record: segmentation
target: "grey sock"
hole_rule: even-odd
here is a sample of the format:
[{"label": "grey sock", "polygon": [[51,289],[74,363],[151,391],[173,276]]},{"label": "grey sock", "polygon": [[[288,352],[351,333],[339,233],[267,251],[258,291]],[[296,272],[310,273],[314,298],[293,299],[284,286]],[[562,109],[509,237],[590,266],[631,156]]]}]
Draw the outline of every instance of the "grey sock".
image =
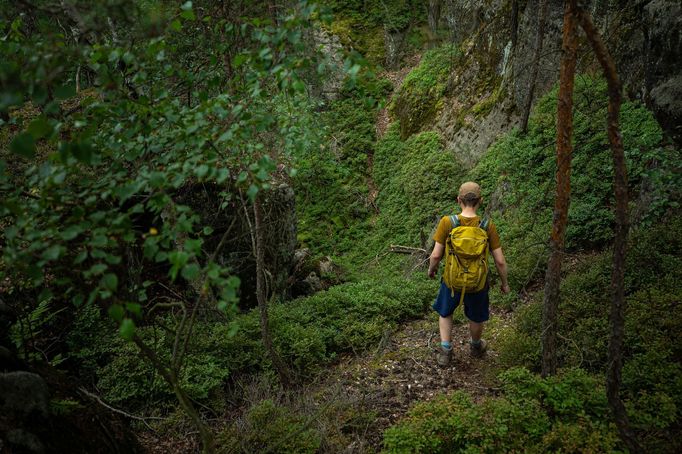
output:
[{"label": "grey sock", "polygon": [[480,338],[479,340],[475,340],[471,339],[470,341],[471,345],[476,346],[480,346],[481,342]]}]

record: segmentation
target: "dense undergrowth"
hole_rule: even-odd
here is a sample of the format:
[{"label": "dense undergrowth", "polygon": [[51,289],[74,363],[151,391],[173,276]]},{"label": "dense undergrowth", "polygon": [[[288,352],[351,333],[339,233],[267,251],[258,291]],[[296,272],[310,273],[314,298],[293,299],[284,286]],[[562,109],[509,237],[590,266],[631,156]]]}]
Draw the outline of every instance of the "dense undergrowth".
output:
[{"label": "dense undergrowth", "polygon": [[485,453],[512,452],[542,453],[547,452],[610,452],[616,448],[618,440],[614,424],[608,422],[608,407],[601,380],[587,374],[580,369],[567,370],[556,376],[544,380],[522,368],[511,368],[500,375],[503,396],[488,398],[476,404],[466,392],[456,392],[450,395],[442,395],[432,401],[417,404],[403,421],[385,432],[385,446],[387,451],[404,453],[413,452],[445,453],[450,452],[481,452]]},{"label": "dense undergrowth", "polygon": [[[346,282],[311,296],[272,303],[269,312],[274,345],[302,384],[319,379],[342,356],[369,351],[404,322],[424,315],[438,284],[424,278],[424,255],[407,259],[386,252],[392,243],[430,251],[432,232],[441,216],[455,213],[457,189],[463,180],[476,180],[484,187],[484,211],[497,225],[510,268],[513,295],[493,294],[493,303],[514,312],[514,323],[501,332],[492,348],[500,353],[499,392],[478,402],[463,392],[416,404],[404,420],[384,433],[384,449],[393,452],[621,451],[622,447],[608,413],[603,386],[609,328],[610,243],[613,222],[612,167],[605,128],[607,87],[601,79],[583,76],[576,81],[575,129],[571,204],[559,321],[559,376],[539,379],[542,285],[553,199],[556,89],[539,100],[526,135],[514,130],[496,142],[470,172],[434,129],[428,129],[441,106],[456,49],[446,45],[425,53],[420,64],[396,87],[365,70],[324,107],[318,122],[309,111],[299,126],[316,129],[312,147],[297,147],[287,159],[297,200],[299,246],[309,248],[313,257],[329,256],[344,269]],[[634,428],[649,451],[674,452],[682,449],[675,437],[682,415],[682,350],[675,336],[682,330],[680,236],[680,150],[667,144],[652,114],[638,102],[625,102],[622,108],[621,123],[630,180],[632,230],[626,278],[627,311],[622,394]],[[181,386],[209,413],[241,413],[223,429],[218,446],[226,452],[247,451],[313,452],[340,449],[349,439],[327,440],[301,406],[284,403],[264,393],[252,402],[232,403],[231,386],[256,375],[277,381],[261,340],[258,311],[231,313],[199,312],[181,372]],[[74,310],[75,319],[66,337],[65,356],[52,359],[54,364],[74,370],[108,402],[128,410],[160,415],[173,411],[172,391],[149,364],[139,360],[136,347],[116,334],[115,324],[102,309],[87,303]],[[340,18],[329,25],[345,44],[360,50],[373,64],[383,60],[382,22],[388,17],[389,31],[405,30],[423,22],[422,11],[414,13],[414,2],[402,1],[386,11],[382,2],[331,2]],[[170,311],[153,325],[140,322],[135,333],[158,352],[172,351],[174,338],[164,326],[178,323]],[[332,402],[324,411],[330,425],[336,420],[348,434],[362,426],[358,421],[374,416],[354,414]],[[385,104],[392,88],[396,93],[388,109],[394,119],[382,137],[376,135],[377,113]],[[45,301],[30,314],[47,330],[61,322]],[[160,177],[150,174],[143,182],[160,185]],[[193,174],[204,168],[190,161]],[[295,105],[315,109],[319,106],[302,102]],[[483,115],[489,104],[478,106]],[[327,144],[318,149],[320,136]]]},{"label": "dense undergrowth", "polygon": [[[424,279],[405,279],[400,276],[389,276],[383,280],[368,279],[360,282],[342,284],[309,297],[282,304],[273,304],[270,310],[270,321],[275,344],[285,360],[301,378],[310,378],[320,372],[341,354],[362,351],[375,344],[401,322],[414,318],[423,313],[430,300],[431,284]],[[169,399],[171,392],[150,366],[136,360],[134,346],[113,335],[106,336],[100,333],[112,332],[105,327],[110,321],[95,308],[87,307],[82,310],[67,340],[74,352],[73,358],[79,361],[83,377],[90,377],[108,401],[128,407],[141,407]],[[238,315],[229,325],[220,319],[201,321],[189,346],[187,362],[182,375],[183,384],[193,398],[203,400],[216,408],[223,408],[222,388],[229,379],[271,369],[260,338],[258,311]],[[160,351],[169,351],[173,340],[161,327],[140,328],[140,334]]]},{"label": "dense undergrowth", "polygon": [[[613,221],[612,168],[604,124],[606,113],[605,82],[585,76],[576,80],[575,143],[572,170],[572,200],[567,237],[566,270],[560,291],[565,295],[559,310],[559,361],[563,371],[556,377],[543,380],[533,373],[539,371],[542,292],[534,292],[527,303],[511,295],[495,301],[516,313],[513,325],[499,334],[495,347],[500,353],[501,368],[511,368],[499,375],[503,394],[476,404],[464,392],[416,405],[403,422],[385,432],[385,448],[392,452],[447,452],[472,450],[477,452],[550,451],[575,452],[605,452],[622,449],[605,403],[603,376],[606,366],[609,329],[611,255],[609,249]],[[631,422],[648,451],[675,452],[680,448],[674,437],[682,415],[682,353],[673,340],[682,322],[680,307],[680,236],[682,225],[679,221],[679,150],[665,144],[659,125],[640,103],[626,102],[621,110],[621,124],[629,174],[632,229],[626,275],[627,312],[622,394]],[[546,239],[551,220],[555,163],[554,157],[556,89],[539,100],[527,135],[513,131],[494,144],[476,167],[465,178],[481,182],[486,202],[485,211],[498,223],[510,268],[512,287],[523,292],[535,286],[546,265]]]},{"label": "dense undergrowth", "polygon": [[[403,421],[385,432],[385,449],[392,452],[450,452],[464,448],[483,452],[612,451],[621,447],[606,406],[602,384],[607,352],[610,261],[608,246],[612,226],[611,163],[605,132],[605,83],[585,76],[576,83],[575,151],[573,165],[573,200],[569,217],[567,268],[561,290],[566,297],[560,308],[560,375],[545,380],[538,378],[541,292],[533,292],[544,269],[553,191],[556,90],[540,99],[526,136],[514,130],[496,143],[473,170],[467,172],[434,131],[422,131],[402,140],[400,121],[394,121],[381,139],[375,136],[376,113],[391,86],[367,73],[358,84],[345,88],[324,114],[329,145],[313,155],[295,155],[300,242],[317,256],[330,255],[346,269],[348,282],[306,298],[272,305],[270,317],[276,347],[301,379],[316,377],[343,353],[358,353],[372,347],[403,321],[423,315],[435,291],[434,283],[410,274],[421,270],[418,262],[384,254],[391,243],[430,249],[430,236],[440,216],[455,212],[456,187],[467,178],[481,182],[484,192],[484,211],[496,221],[511,269],[510,278],[513,288],[531,299],[496,295],[494,303],[516,312],[514,325],[502,331],[494,348],[500,352],[502,393],[476,404],[464,392],[417,404]],[[682,392],[681,351],[671,340],[680,329],[679,294],[679,241],[682,225],[676,220],[679,150],[665,146],[662,134],[651,114],[637,102],[623,104],[622,127],[630,175],[633,226],[627,277],[628,310],[623,395],[634,427],[649,449],[674,452],[673,432],[679,427]],[[182,381],[191,395],[216,410],[224,409],[225,384],[251,373],[272,374],[258,334],[258,314],[254,311],[238,315],[231,325],[221,320],[202,319],[190,346]],[[70,341],[78,353],[74,355],[110,402],[131,407],[157,406],[169,398],[169,391],[148,367],[133,360],[131,347],[114,337],[84,338],[102,323],[110,323],[97,312],[84,310]],[[343,436],[334,442],[310,425],[304,409],[264,397],[251,403],[239,425],[230,425],[221,436],[223,450],[278,448],[294,452],[314,452],[344,445]],[[169,344],[161,329],[149,327],[139,330],[152,343]],[[284,441],[281,445],[261,433],[265,420]],[[330,408],[324,417],[344,418],[348,408]],[[415,92],[402,89],[394,103],[410,102]],[[379,192],[374,203],[369,199],[370,180]],[[300,437],[283,437],[295,431]]]}]

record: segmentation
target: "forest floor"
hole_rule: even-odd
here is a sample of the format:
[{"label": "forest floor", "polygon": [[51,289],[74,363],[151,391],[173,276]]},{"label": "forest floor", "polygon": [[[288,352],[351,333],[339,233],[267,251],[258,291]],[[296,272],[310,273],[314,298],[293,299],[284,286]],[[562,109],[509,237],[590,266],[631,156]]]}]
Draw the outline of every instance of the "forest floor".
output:
[{"label": "forest floor", "polygon": [[[263,382],[261,378],[244,379],[240,385],[240,403],[224,417],[213,420],[212,427],[218,431],[232,421],[242,426],[243,412],[263,399],[272,399],[310,416],[305,425],[316,426],[333,439],[335,433],[343,433],[345,440],[351,442],[342,452],[353,453],[377,452],[381,450],[384,431],[403,417],[415,403],[429,401],[437,396],[465,389],[475,401],[499,392],[494,374],[499,370],[498,355],[495,349],[495,340],[500,330],[510,323],[512,314],[502,308],[491,306],[491,319],[486,325],[484,337],[488,342],[488,351],[481,359],[470,356],[468,323],[455,320],[452,336],[454,351],[453,360],[448,367],[442,368],[436,364],[436,354],[439,344],[438,315],[431,311],[422,318],[402,324],[397,330],[387,333],[375,349],[346,356],[311,382],[292,392],[276,391]],[[147,452],[160,454],[198,452],[199,445],[191,426],[185,422],[179,426],[172,423],[173,430],[159,432],[144,430],[138,433],[139,440]],[[322,451],[337,451],[340,446],[336,445]]]},{"label": "forest floor", "polygon": [[428,401],[441,394],[447,394],[457,390],[466,390],[475,401],[499,391],[494,377],[498,368],[498,355],[495,349],[495,339],[500,329],[510,323],[512,314],[503,309],[491,307],[491,329],[483,333],[489,344],[488,352],[481,358],[473,358],[469,352],[469,331],[467,322],[454,323],[452,341],[454,348],[453,362],[443,369],[436,364],[436,353],[440,343],[438,331],[438,318],[436,312],[431,312],[424,318],[406,323],[380,343],[374,352],[347,358],[333,367],[319,389],[327,391],[330,395],[342,392],[345,399],[359,403],[358,408],[368,416],[362,439],[358,439],[357,443],[364,446],[349,447],[348,452],[364,452],[368,447],[371,451],[381,449],[384,430],[398,421],[417,402]]}]

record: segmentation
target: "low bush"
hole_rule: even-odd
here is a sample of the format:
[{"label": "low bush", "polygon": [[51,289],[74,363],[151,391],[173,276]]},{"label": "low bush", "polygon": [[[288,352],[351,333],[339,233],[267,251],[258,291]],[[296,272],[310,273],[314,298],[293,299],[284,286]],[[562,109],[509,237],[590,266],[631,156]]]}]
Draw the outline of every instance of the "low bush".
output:
[{"label": "low bush", "polygon": [[[677,342],[672,341],[682,329],[682,307],[678,304],[682,297],[679,283],[682,278],[682,262],[678,252],[682,222],[671,218],[668,222],[634,231],[631,236],[626,272],[626,307],[622,395],[632,424],[651,451],[675,452],[672,448],[659,448],[660,441],[672,436],[682,417],[682,349]],[[579,264],[573,266],[563,280],[561,287],[562,300],[559,309],[558,339],[557,350],[560,365],[584,368],[594,373],[605,373],[607,364],[609,329],[611,253],[607,251],[600,254],[584,256]],[[502,364],[508,367],[520,365],[539,371],[540,361],[540,344],[542,297],[541,292],[531,301],[517,309],[514,322],[496,342]]]},{"label": "low bush", "polygon": [[[550,229],[555,186],[555,157],[557,88],[538,100],[526,134],[514,131],[496,142],[468,176],[481,184],[488,211],[502,233],[508,261],[514,264],[510,269],[510,279],[513,286],[520,286],[540,277],[547,257],[546,243]],[[612,160],[606,132],[606,83],[601,79],[582,76],[576,79],[575,89],[574,148],[571,176],[571,197],[566,242],[569,252],[599,249],[612,241],[613,214]],[[681,180],[679,170],[680,150],[665,145],[661,129],[651,113],[640,102],[624,102],[621,112],[621,126],[627,164],[634,225],[649,227],[670,216],[679,205]]]},{"label": "low bush", "polygon": [[265,400],[250,409],[241,422],[241,428],[234,425],[219,434],[216,441],[217,453],[256,452],[300,453],[308,453],[312,454],[318,452],[321,444],[321,438],[317,431],[311,427],[313,421],[307,421],[302,417],[293,413],[285,407],[278,405],[271,400]]},{"label": "low bush", "polygon": [[607,407],[601,381],[578,369],[565,371],[559,376],[543,379],[522,368],[515,368],[502,373],[500,377],[504,391],[504,397],[486,398],[481,402],[475,403],[466,393],[459,391],[447,396],[441,395],[432,401],[418,403],[401,422],[385,431],[384,444],[386,452],[412,452],[437,453],[454,452],[586,452],[610,452],[619,446],[615,425],[606,423]]},{"label": "low bush", "polygon": [[384,243],[384,248],[389,242],[411,246],[421,245],[422,237],[428,239],[432,230],[443,215],[455,213],[455,202],[460,180],[464,172],[451,153],[443,149],[440,137],[436,132],[428,131],[414,135],[404,142],[399,137],[399,126],[394,122],[376,147],[374,179],[379,189],[377,204],[380,211],[375,228],[370,234],[375,241]]},{"label": "low bush", "polygon": [[[309,297],[272,305],[270,309],[270,323],[275,346],[284,359],[298,375],[308,376],[316,374],[342,353],[361,351],[370,347],[401,322],[423,314],[435,293],[434,282],[423,277],[408,279],[399,276],[339,285]],[[237,316],[231,323],[204,320],[198,322],[188,348],[188,354],[181,378],[183,385],[192,398],[220,407],[215,397],[233,375],[267,370],[271,368],[260,337],[258,310],[254,310]],[[138,360],[136,347],[114,335],[91,337],[84,343],[84,333],[96,333],[89,328],[110,322],[95,307],[83,311],[70,335],[69,342],[73,351],[71,360],[79,363],[84,378],[88,378],[95,383],[107,401],[133,407],[140,407],[148,403],[170,400],[172,392],[151,366]],[[171,353],[172,341],[161,328],[140,327],[137,332],[165,359]],[[169,318],[166,323],[171,326],[173,321]]]}]

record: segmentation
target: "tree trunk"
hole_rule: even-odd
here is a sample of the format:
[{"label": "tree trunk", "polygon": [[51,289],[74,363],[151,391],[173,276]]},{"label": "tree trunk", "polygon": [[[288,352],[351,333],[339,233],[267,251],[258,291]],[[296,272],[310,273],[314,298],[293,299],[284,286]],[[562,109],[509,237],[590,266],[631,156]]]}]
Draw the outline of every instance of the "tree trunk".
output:
[{"label": "tree trunk", "polygon": [[534,52],[533,65],[531,69],[528,92],[525,101],[521,124],[521,130],[524,134],[527,130],[527,129],[530,112],[533,100],[536,83],[539,70],[541,54],[544,39],[547,16],[547,0],[539,0],[538,15],[538,25]]},{"label": "tree trunk", "polygon": [[171,388],[185,413],[191,420],[197,429],[202,443],[202,452],[206,454],[211,454],[215,452],[213,434],[202,420],[184,389],[183,389],[175,372],[164,366],[164,365],[153,350],[148,346],[144,342],[139,336],[135,335],[133,341],[139,349],[142,356],[145,356]]},{"label": "tree trunk", "polygon": [[254,201],[254,226],[256,239],[255,243],[256,265],[256,290],[260,316],[260,325],[263,342],[266,350],[279,377],[283,387],[288,388],[292,382],[288,368],[284,363],[274,348],[272,341],[269,325],[267,295],[265,279],[266,268],[265,265],[265,241],[264,228],[262,218],[261,194],[259,192]]},{"label": "tree trunk", "polygon": [[428,5],[428,14],[429,36],[429,47],[434,47],[437,37],[438,26],[439,24],[441,12],[442,0],[429,0]]},{"label": "tree trunk", "polygon": [[612,301],[610,314],[611,334],[609,343],[607,380],[606,384],[608,400],[622,440],[630,452],[638,453],[643,451],[630,427],[626,411],[619,394],[621,380],[622,358],[622,349],[624,334],[624,319],[625,303],[623,282],[624,278],[628,227],[628,194],[627,171],[622,140],[619,125],[619,115],[621,103],[621,92],[622,88],[613,59],[607,49],[599,32],[594,25],[588,12],[580,9],[579,14],[580,23],[602,67],[607,80],[609,99],[607,124],[609,140],[613,157],[614,170],[615,218],[613,264],[611,283]]},{"label": "tree trunk", "polygon": [[565,0],[562,53],[558,102],[557,125],[557,150],[556,195],[551,236],[550,241],[551,251],[546,274],[542,326],[542,377],[554,374],[557,366],[556,349],[557,325],[557,312],[560,295],[559,289],[561,266],[570,197],[570,170],[572,151],[573,120],[572,116],[574,79],[576,64],[577,41],[576,32],[576,0]]}]

